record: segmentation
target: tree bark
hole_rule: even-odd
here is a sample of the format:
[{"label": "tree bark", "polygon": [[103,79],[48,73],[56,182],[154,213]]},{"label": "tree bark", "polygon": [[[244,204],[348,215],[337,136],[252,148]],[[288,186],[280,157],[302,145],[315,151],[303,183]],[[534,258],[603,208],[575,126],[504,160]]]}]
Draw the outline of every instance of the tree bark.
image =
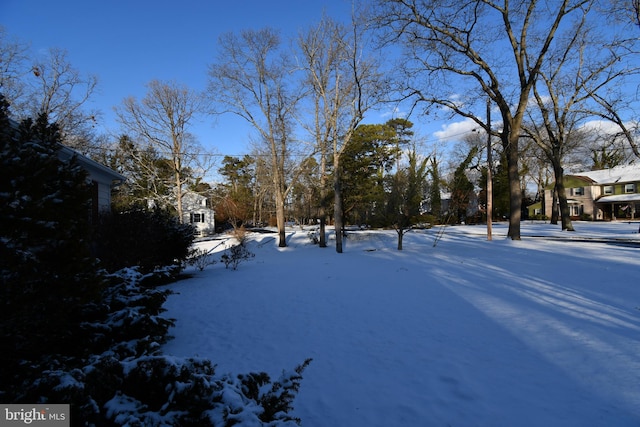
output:
[{"label": "tree bark", "polygon": [[334,174],[334,220],[336,244],[336,253],[343,253],[342,231],[343,227],[343,217],[342,194],[342,189],[341,174],[339,171],[338,158],[336,158],[336,162]]},{"label": "tree bark", "polygon": [[510,209],[508,235],[512,240],[521,240],[520,228],[522,197],[522,191],[520,187],[520,180],[518,166],[519,155],[518,144],[519,135],[511,135],[511,133],[505,133],[502,139],[506,138],[508,142],[505,147],[507,160],[510,198]]},{"label": "tree bark", "polygon": [[320,219],[319,238],[319,248],[327,248],[326,235],[326,220],[327,212],[325,205],[327,198],[327,193],[326,154],[326,144],[321,144],[322,146],[321,152],[320,175],[320,200],[319,215]]},{"label": "tree bark", "polygon": [[555,188],[557,192],[558,200],[560,207],[560,214],[561,224],[562,230],[571,231],[575,231],[573,227],[572,222],[570,216],[570,211],[566,194],[566,190],[563,182],[564,176],[564,172],[562,167],[558,162],[554,162],[553,166],[555,178],[556,183]]},{"label": "tree bark", "polygon": [[559,217],[558,204],[558,196],[557,185],[554,185],[553,191],[552,194],[552,205],[551,220],[551,224],[556,225],[557,225]]}]

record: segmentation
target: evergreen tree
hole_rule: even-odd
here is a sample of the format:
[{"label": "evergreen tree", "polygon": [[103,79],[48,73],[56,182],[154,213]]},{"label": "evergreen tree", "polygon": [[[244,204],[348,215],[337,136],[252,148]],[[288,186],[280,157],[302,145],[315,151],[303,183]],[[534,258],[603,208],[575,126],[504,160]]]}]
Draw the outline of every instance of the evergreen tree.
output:
[{"label": "evergreen tree", "polygon": [[371,223],[376,226],[389,225],[378,222],[380,217],[384,217],[385,193],[385,175],[393,168],[397,154],[395,142],[396,138],[396,130],[390,126],[379,124],[358,126],[344,152],[344,156],[341,162],[343,180],[342,185],[343,205],[345,213],[351,222],[364,222]]},{"label": "evergreen tree", "polygon": [[[142,146],[126,135],[121,135],[114,153],[107,159],[106,164],[114,170],[127,177],[126,181],[114,189],[112,197],[112,205],[117,212],[125,211],[131,207],[149,203],[149,201],[153,201],[155,205],[175,211],[175,194],[173,190],[173,170],[170,160],[161,156],[153,146]],[[185,177],[189,171],[186,167],[182,173]]]},{"label": "evergreen tree", "polygon": [[256,163],[251,156],[246,155],[242,158],[230,156],[225,156],[222,161],[223,165],[219,170],[219,174],[226,178],[225,182],[218,186],[218,191],[215,210],[216,212],[216,221],[224,222],[226,221],[235,227],[251,220],[254,216],[254,197],[253,190],[255,179],[255,169]]},{"label": "evergreen tree", "polygon": [[470,200],[470,195],[473,193],[474,187],[468,178],[466,172],[473,158],[477,154],[478,148],[474,146],[460,165],[456,169],[453,176],[453,180],[451,184],[451,200],[452,208],[457,219],[457,223],[460,223],[466,220],[467,211]]},{"label": "evergreen tree", "polygon": [[442,212],[441,189],[441,179],[439,171],[439,165],[438,160],[435,156],[432,157],[430,162],[431,166],[429,169],[429,173],[431,176],[431,184],[429,188],[428,194],[430,202],[430,213],[438,219],[441,217]]},{"label": "evergreen tree", "polygon": [[91,190],[86,173],[74,158],[66,162],[59,160],[58,155],[60,135],[56,125],[49,125],[46,114],[40,115],[35,121],[28,119],[16,126],[9,119],[8,104],[0,96],[0,344],[0,385],[9,386],[13,378],[30,363],[39,363],[49,354],[72,354],[78,347],[73,338],[79,327],[78,317],[81,308],[99,294],[101,281],[90,248],[90,205]]},{"label": "evergreen tree", "polygon": [[503,151],[500,157],[500,161],[493,176],[493,214],[494,218],[501,219],[509,216],[510,208],[510,199],[508,174],[506,157]]},{"label": "evergreen tree", "polygon": [[391,190],[387,195],[387,220],[393,227],[396,231],[398,235],[398,241],[397,250],[403,250],[403,237],[405,233],[411,229],[411,226],[420,221],[419,217],[423,191],[427,174],[427,167],[428,157],[420,161],[415,149],[408,156],[409,163],[407,167],[397,171],[395,175],[391,178]]}]

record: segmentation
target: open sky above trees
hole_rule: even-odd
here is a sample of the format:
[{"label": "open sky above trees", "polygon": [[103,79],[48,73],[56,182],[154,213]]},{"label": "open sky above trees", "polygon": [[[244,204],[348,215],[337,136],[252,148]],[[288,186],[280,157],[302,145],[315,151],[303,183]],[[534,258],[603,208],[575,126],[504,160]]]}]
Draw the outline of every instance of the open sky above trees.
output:
[{"label": "open sky above trees", "polygon": [[[175,141],[185,139],[206,150],[199,157],[241,156],[262,142],[270,142],[275,171],[279,153],[293,154],[284,141],[305,146],[304,154],[333,141],[333,167],[339,177],[339,155],[348,144],[353,129],[361,124],[382,123],[393,118],[409,118],[413,123],[418,155],[435,157],[448,163],[445,174],[450,175],[465,156],[465,144],[487,145],[478,138],[487,131],[500,140],[508,170],[512,235],[516,239],[523,194],[533,181],[540,188],[550,181],[541,173],[534,178],[524,160],[536,161],[538,154],[521,148],[524,133],[544,149],[544,140],[552,141],[559,149],[545,155],[554,164],[555,180],[562,183],[562,167],[569,171],[567,156],[561,150],[571,151],[574,171],[589,169],[594,144],[618,144],[610,134],[580,133],[582,129],[593,128],[591,120],[599,116],[617,123],[636,157],[640,157],[636,142],[638,89],[638,20],[630,2],[619,3],[602,0],[529,1],[504,8],[490,1],[473,2],[462,8],[454,1],[423,2],[416,0],[377,1],[332,0],[305,6],[283,1],[266,4],[244,2],[242,6],[154,3],[109,8],[66,2],[53,7],[32,2],[6,3],[2,10],[8,22],[7,35],[33,43],[26,55],[35,59],[55,47],[68,52],[68,62],[82,72],[96,74],[102,83],[90,98],[98,112],[88,117],[95,132],[113,138],[127,130],[117,127],[112,109],[149,93],[155,81],[186,87],[184,91],[204,91],[210,108],[186,115],[178,121],[189,126],[172,124],[165,129],[181,129],[171,135],[173,156],[196,152],[178,147]],[[344,61],[336,86],[346,95],[323,99],[341,99],[339,120],[322,118],[334,132],[322,141],[318,137],[318,101],[309,97],[325,79],[304,78],[306,58],[322,57],[322,48],[309,55],[295,46],[310,45],[302,34],[325,19],[353,23],[354,44],[349,42],[351,30],[336,36],[340,60],[354,52],[352,60]],[[38,87],[38,79],[48,73],[36,63],[20,73],[26,86]],[[203,181],[216,182],[215,167],[199,167]],[[131,127],[119,112],[117,122],[143,135],[149,133]],[[571,135],[572,143],[582,141],[581,153],[565,145]],[[340,211],[339,185],[335,185],[335,212]],[[161,114],[173,115],[177,108],[161,107]],[[176,171],[177,193],[181,195],[181,179]],[[491,124],[487,118],[492,108],[497,113]],[[353,77],[353,89],[341,87]],[[282,140],[282,149],[275,150],[274,141]],[[276,116],[282,120],[278,127],[271,122]],[[277,100],[278,108],[265,110]],[[551,105],[555,121],[548,119]],[[316,127],[308,126],[316,117]]]},{"label": "open sky above trees", "polygon": [[[32,53],[39,54],[54,46],[66,50],[70,63],[82,73],[93,74],[98,77],[98,90],[92,97],[91,106],[103,112],[97,124],[106,133],[119,133],[113,107],[120,105],[125,97],[132,96],[139,99],[145,96],[147,83],[154,79],[163,80],[174,80],[195,90],[205,90],[207,82],[207,68],[214,60],[219,35],[249,29],[257,30],[265,26],[280,30],[283,37],[294,37],[301,31],[318,22],[323,13],[336,20],[349,23],[352,6],[351,0],[319,0],[311,2],[301,2],[293,0],[226,2],[222,3],[195,1],[177,4],[169,1],[152,1],[89,3],[73,0],[54,2],[38,0],[8,0],[0,3],[0,25],[4,26],[9,36],[30,44]],[[248,143],[253,130],[242,120],[230,114],[217,117],[208,116],[194,123],[193,132],[205,148],[214,150],[223,155],[241,155],[249,152]],[[411,116],[410,120],[414,123],[416,135],[429,145],[442,141],[445,150],[477,127],[472,121],[455,118],[449,121],[434,121],[434,117]],[[394,117],[404,117],[408,111],[396,110],[389,106],[373,112],[365,119],[365,123],[383,123]]]},{"label": "open sky above trees", "polygon": [[[70,64],[82,72],[97,75],[99,80],[98,93],[93,96],[93,105],[104,113],[100,124],[106,131],[117,132],[118,127],[112,108],[121,104],[124,98],[130,96],[140,99],[146,94],[146,84],[153,80],[174,80],[195,90],[205,90],[207,82],[207,66],[213,62],[217,49],[218,36],[225,33],[268,26],[281,31],[283,38],[296,36],[299,32],[318,22],[323,13],[339,21],[350,22],[351,0],[321,0],[310,2],[301,2],[293,0],[225,2],[190,1],[178,4],[168,1],[150,1],[94,3],[89,4],[78,0],[65,0],[55,3],[37,0],[8,0],[0,3],[0,25],[4,26],[8,34],[30,44],[33,52],[43,52],[52,46],[68,50]],[[254,131],[244,122],[229,113],[217,118],[209,116],[194,124],[194,132],[203,146],[216,149],[220,154],[239,155],[248,153],[248,134]],[[378,112],[366,121],[381,124],[392,117],[393,110]],[[431,131],[441,130],[438,126]]]}]

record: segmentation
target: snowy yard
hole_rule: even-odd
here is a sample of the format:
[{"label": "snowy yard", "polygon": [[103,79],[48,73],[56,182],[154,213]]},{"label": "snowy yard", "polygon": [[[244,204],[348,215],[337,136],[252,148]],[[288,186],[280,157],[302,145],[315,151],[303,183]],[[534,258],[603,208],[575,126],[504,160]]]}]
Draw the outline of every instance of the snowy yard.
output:
[{"label": "snowy yard", "polygon": [[[344,254],[312,245],[306,231],[288,229],[290,247],[278,249],[274,234],[250,234],[249,249],[257,255],[232,272],[219,263],[202,271],[192,270],[193,277],[170,286],[178,293],[168,298],[166,316],[178,319],[170,333],[176,337],[163,347],[166,355],[210,357],[220,374],[265,371],[274,377],[312,357],[294,405],[304,427],[444,426],[639,426],[640,418],[640,248],[580,240],[606,238],[632,239],[639,242],[638,223],[575,223],[576,233],[564,233],[549,224],[522,222],[522,241],[506,240],[506,224],[494,224],[494,241],[486,241],[486,226],[447,227],[437,245],[433,244],[439,228],[412,232],[405,236],[404,251],[397,252],[395,231],[365,231],[352,233],[346,240]],[[552,235],[574,239],[567,240],[526,237]],[[212,247],[220,242],[202,242],[201,247]]]}]

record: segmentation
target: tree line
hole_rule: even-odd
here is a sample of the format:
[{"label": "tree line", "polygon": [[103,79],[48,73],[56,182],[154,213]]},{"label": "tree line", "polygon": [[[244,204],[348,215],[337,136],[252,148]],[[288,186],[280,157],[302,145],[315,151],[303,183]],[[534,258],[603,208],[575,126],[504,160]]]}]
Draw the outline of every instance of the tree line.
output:
[{"label": "tree line", "polygon": [[[123,131],[116,142],[92,133],[99,114],[84,109],[95,88],[96,79],[80,74],[67,63],[63,50],[51,50],[48,62],[32,64],[26,60],[26,48],[2,33],[0,88],[17,112],[28,116],[43,111],[59,123],[65,142],[99,159],[130,178],[114,197],[121,206],[149,198],[181,215],[181,196],[188,190],[211,195],[218,216],[233,225],[271,223],[278,228],[280,246],[286,246],[285,226],[292,221],[318,220],[320,246],[328,245],[324,226],[330,220],[338,231],[347,223],[396,227],[400,237],[411,225],[443,219],[424,215],[441,216],[442,193],[448,191],[455,220],[464,220],[468,194],[485,185],[488,169],[493,172],[496,214],[509,218],[509,238],[520,239],[521,211],[526,199],[526,177],[532,177],[540,188],[555,181],[563,230],[572,230],[563,182],[564,171],[578,161],[585,167],[606,168],[639,157],[636,100],[638,61],[638,1],[581,0],[506,2],[478,0],[462,4],[453,0],[382,0],[358,6],[345,23],[323,15],[318,22],[287,41],[276,28],[242,30],[221,35],[207,72],[208,88],[201,94],[178,82],[150,81],[144,99],[127,98],[115,109]],[[199,114],[234,115],[246,121],[256,131],[249,155],[224,157],[218,168],[222,183],[202,182],[215,157],[205,152],[189,129]],[[463,138],[449,167],[434,147],[422,148],[407,116],[375,125],[367,122],[376,110],[407,108],[413,117],[455,118],[473,121],[477,129]],[[597,121],[608,124],[613,133],[585,127]],[[493,163],[486,163],[486,148],[496,151]],[[25,76],[41,81],[42,85],[23,85]],[[342,233],[336,232],[336,250],[342,253]],[[479,191],[479,206],[486,204],[486,193]],[[484,111],[498,113],[493,123]]]}]

